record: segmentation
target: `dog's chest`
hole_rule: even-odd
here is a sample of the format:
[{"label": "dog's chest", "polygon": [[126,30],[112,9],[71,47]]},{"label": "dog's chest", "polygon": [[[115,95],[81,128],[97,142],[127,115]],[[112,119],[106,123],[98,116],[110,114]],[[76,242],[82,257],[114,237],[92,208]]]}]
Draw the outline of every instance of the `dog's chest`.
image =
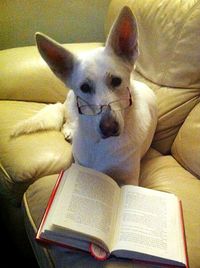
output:
[{"label": "dog's chest", "polygon": [[111,175],[115,177],[116,173],[118,178],[122,174],[129,174],[133,172],[134,166],[134,156],[135,152],[134,149],[133,144],[123,142],[119,140],[117,142],[116,138],[110,138],[105,140],[101,140],[97,143],[92,143],[86,139],[83,141],[79,139],[73,141],[73,153],[75,161],[79,164],[105,173]]}]

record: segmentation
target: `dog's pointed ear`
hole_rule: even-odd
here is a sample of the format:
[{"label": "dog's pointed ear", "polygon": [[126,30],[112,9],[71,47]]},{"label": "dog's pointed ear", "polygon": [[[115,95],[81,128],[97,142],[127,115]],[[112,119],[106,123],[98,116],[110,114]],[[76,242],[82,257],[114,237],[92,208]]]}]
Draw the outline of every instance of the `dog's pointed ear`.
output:
[{"label": "dog's pointed ear", "polygon": [[112,49],[116,55],[123,58],[127,60],[133,65],[135,61],[138,56],[139,51],[138,50],[138,32],[136,19],[131,10],[129,7],[126,6],[122,8],[122,9],[114,23],[109,33],[106,43],[106,48]]},{"label": "dog's pointed ear", "polygon": [[41,33],[37,32],[35,35],[38,49],[42,57],[46,62],[49,66],[52,71],[56,74],[56,76],[66,83],[67,80],[73,69],[75,58],[73,54],[67,50],[65,48],[55,41],[47,36]]}]

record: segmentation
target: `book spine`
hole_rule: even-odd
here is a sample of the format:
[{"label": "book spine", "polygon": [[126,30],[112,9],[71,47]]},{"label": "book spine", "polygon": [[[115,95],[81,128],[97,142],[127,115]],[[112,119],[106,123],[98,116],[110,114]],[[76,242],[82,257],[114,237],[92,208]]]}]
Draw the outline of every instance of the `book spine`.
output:
[{"label": "book spine", "polygon": [[75,247],[65,244],[64,243],[51,240],[49,240],[45,238],[39,238],[38,242],[44,246],[44,247],[48,245],[53,245],[58,246],[62,248],[66,249],[71,252],[76,252],[87,253],[89,256],[89,252],[85,250]]},{"label": "book spine", "polygon": [[53,189],[45,210],[43,217],[36,235],[36,240],[41,240],[40,235],[41,231],[47,217],[48,213],[53,201],[58,188],[62,179],[64,172],[64,170],[62,170],[59,175],[57,180]]}]

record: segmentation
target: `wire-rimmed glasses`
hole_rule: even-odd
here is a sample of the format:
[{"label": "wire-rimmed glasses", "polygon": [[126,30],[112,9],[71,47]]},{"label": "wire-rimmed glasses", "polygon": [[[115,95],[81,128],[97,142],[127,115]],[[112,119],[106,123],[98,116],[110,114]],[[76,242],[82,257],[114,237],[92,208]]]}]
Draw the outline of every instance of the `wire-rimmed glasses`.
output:
[{"label": "wire-rimmed glasses", "polygon": [[132,105],[132,101],[131,94],[129,88],[126,89],[128,89],[129,97],[127,98],[122,98],[118,100],[110,102],[110,103],[102,105],[98,105],[90,104],[79,96],[77,96],[77,105],[79,113],[80,114],[84,115],[93,116],[100,114],[103,110],[108,108],[113,111],[116,111],[125,109],[131,106]]}]

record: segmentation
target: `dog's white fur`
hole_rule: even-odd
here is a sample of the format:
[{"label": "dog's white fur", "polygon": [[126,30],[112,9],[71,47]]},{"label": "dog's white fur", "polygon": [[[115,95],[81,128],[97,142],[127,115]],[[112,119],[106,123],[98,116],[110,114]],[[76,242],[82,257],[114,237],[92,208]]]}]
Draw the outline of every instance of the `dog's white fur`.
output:
[{"label": "dog's white fur", "polygon": [[[13,131],[12,135],[15,136],[45,129],[55,129],[59,130],[63,127],[63,133],[67,139],[72,139],[72,150],[75,161],[81,165],[95,169],[105,173],[113,177],[120,185],[125,184],[133,184],[137,185],[139,176],[141,159],[149,148],[154,134],[157,122],[157,112],[156,99],[152,90],[147,86],[140,82],[134,81],[132,72],[135,61],[138,55],[138,47],[137,26],[135,18],[131,11],[128,7],[124,7],[120,13],[109,34],[105,47],[100,48],[87,52],[75,55],[65,49],[59,44],[47,37],[38,33],[36,37],[38,48],[42,56],[52,70],[65,84],[71,88],[64,104],[59,103],[52,105],[48,105],[32,118],[19,123]],[[104,111],[100,114],[95,116],[80,115],[77,108],[77,95],[86,100],[89,104],[103,105],[122,98],[127,97],[127,88],[130,89],[133,104],[126,109],[115,111]],[[118,131],[117,136],[110,134],[110,126],[107,126],[107,119],[118,124]],[[92,83],[92,91],[85,93],[79,87],[84,83]],[[109,81],[114,77],[121,77],[121,84],[115,86]],[[105,137],[102,133],[100,126],[101,122],[109,134]]]}]

